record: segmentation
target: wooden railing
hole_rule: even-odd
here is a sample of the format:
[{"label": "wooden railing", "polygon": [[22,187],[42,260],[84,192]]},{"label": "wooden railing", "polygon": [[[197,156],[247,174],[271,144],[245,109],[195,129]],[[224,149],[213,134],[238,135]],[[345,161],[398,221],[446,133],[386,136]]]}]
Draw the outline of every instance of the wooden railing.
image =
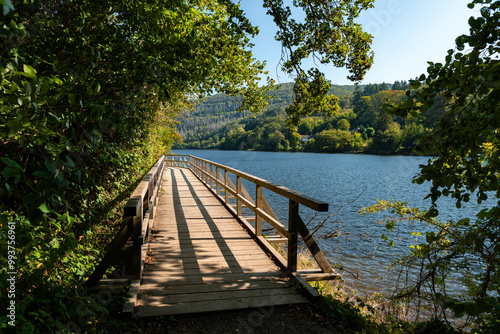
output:
[{"label": "wooden railing", "polygon": [[[328,204],[305,195],[227,166],[189,155],[167,155],[166,160],[166,166],[185,167],[191,169],[196,176],[209,188],[246,227],[256,238],[287,270],[295,275],[308,281],[328,280],[341,278],[339,274],[335,273],[318,246],[299,214],[299,206],[302,205],[318,212],[328,212]],[[281,223],[271,208],[263,194],[263,189],[267,189],[288,199],[288,227]],[[319,270],[297,271],[297,257],[299,235],[318,265]],[[282,256],[270,243],[287,243],[287,260]],[[263,222],[267,223],[278,233],[274,236],[263,234]],[[246,180],[255,186],[255,195],[253,199],[241,181]],[[252,212],[251,216],[245,216],[243,212],[246,207]]]},{"label": "wooden railing", "polygon": [[[254,176],[226,166],[193,156],[183,155],[169,155],[160,158],[139,184],[126,204],[124,210],[123,222],[120,229],[112,241],[104,257],[95,269],[86,282],[86,286],[94,286],[101,280],[107,269],[131,237],[132,241],[132,272],[134,279],[134,286],[137,287],[142,275],[150,233],[157,206],[162,177],[166,166],[189,168],[226,206],[243,225],[255,236],[259,243],[269,251],[281,265],[298,278],[313,281],[336,279],[340,278],[339,274],[335,273],[318,246],[299,214],[299,205],[321,212],[328,211],[328,204]],[[289,204],[288,227],[281,223],[263,194],[263,189],[267,189],[288,199]],[[319,270],[297,271],[297,258],[299,235],[319,266]],[[287,243],[287,260],[270,244],[275,243]],[[263,222],[268,224],[278,233],[275,235],[263,235]],[[244,186],[242,180],[246,180],[255,186],[255,194],[254,199]],[[248,208],[253,214],[244,216],[244,208]]]},{"label": "wooden railing", "polygon": [[86,286],[94,286],[99,282],[112,262],[123,248],[131,236],[132,238],[132,274],[135,280],[141,280],[147,249],[147,245],[158,202],[158,197],[161,186],[161,182],[165,166],[165,156],[162,156],[141,181],[125,205],[124,210],[123,222],[119,231],[112,241],[104,257],[86,282]]}]

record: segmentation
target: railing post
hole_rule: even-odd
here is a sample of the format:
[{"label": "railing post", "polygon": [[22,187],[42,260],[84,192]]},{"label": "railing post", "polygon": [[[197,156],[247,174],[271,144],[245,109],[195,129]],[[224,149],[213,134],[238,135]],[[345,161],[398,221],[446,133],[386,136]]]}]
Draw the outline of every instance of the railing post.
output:
[{"label": "railing post", "polygon": [[216,185],[217,185],[216,180],[216,171],[214,170],[214,166],[211,165],[210,167],[211,183],[210,188],[213,190]]},{"label": "railing post", "polygon": [[209,187],[212,191],[213,187],[213,176],[212,178],[213,171],[213,167],[210,163],[208,166],[209,166],[209,171],[208,176],[209,180],[208,178]]},{"label": "railing post", "polygon": [[[256,236],[262,236],[262,218],[259,214],[257,210],[256,209],[255,216],[256,220],[255,221],[255,232]],[[263,200],[262,186],[258,185],[256,185],[256,207],[257,209],[261,209]]]},{"label": "railing post", "polygon": [[242,192],[241,193],[242,188],[241,177],[239,176],[237,176],[236,183],[236,188],[237,212],[237,216],[242,216],[242,203],[239,197],[241,196]]},{"label": "railing post", "polygon": [[299,214],[299,203],[296,202],[290,199],[289,202],[289,221],[288,221],[290,237],[288,243],[288,270],[291,272],[297,272],[297,259],[298,237],[298,219],[300,219]]},{"label": "railing post", "polygon": [[218,177],[220,173],[220,170],[218,166],[217,165],[215,174],[216,184],[216,193],[219,197],[220,196],[221,190],[221,188],[219,184],[219,179]]},{"label": "railing post", "polygon": [[207,162],[204,161],[203,164],[203,179],[205,182],[206,183],[208,182],[207,171]]},{"label": "railing post", "polygon": [[132,229],[132,238],[133,242],[132,253],[132,273],[135,278],[138,279],[140,278],[141,266],[141,251],[142,241],[141,237],[142,227],[142,223],[144,212],[144,205],[141,201],[140,208],[138,211],[138,215],[134,216],[131,222],[133,224]]},{"label": "railing post", "polygon": [[227,170],[224,170],[224,176],[225,194],[225,203],[228,204],[229,204],[229,190],[228,192],[229,184],[229,174]]}]

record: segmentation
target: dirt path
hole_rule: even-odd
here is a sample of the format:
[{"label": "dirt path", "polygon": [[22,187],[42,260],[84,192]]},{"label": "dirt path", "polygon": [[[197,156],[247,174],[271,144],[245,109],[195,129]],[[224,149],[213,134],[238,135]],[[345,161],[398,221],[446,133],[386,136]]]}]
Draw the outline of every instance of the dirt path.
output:
[{"label": "dirt path", "polygon": [[231,334],[235,333],[258,334],[335,334],[344,332],[340,328],[321,312],[322,311],[311,303],[302,305],[270,307],[228,312],[167,318],[142,319],[138,324],[143,333],[200,334]]}]

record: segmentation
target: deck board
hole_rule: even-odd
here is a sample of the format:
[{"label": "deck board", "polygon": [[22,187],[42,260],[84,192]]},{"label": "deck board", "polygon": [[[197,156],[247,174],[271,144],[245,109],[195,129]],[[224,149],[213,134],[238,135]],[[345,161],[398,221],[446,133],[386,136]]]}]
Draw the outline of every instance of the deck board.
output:
[{"label": "deck board", "polygon": [[140,317],[208,312],[308,302],[306,298],[289,282],[286,274],[282,272],[244,228],[206,187],[196,177],[189,169],[166,168],[163,181],[163,189],[152,232],[152,238],[149,244],[149,259],[143,273],[134,313]]}]

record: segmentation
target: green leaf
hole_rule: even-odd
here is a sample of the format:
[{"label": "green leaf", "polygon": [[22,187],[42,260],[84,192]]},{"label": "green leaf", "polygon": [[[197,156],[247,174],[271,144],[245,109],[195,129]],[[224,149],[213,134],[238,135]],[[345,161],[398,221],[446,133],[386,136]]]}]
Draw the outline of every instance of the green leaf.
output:
[{"label": "green leaf", "polygon": [[75,220],[75,218],[70,216],[68,212],[66,213],[67,215],[67,219],[68,223],[67,228],[68,231],[71,230],[73,224]]},{"label": "green leaf", "polygon": [[76,166],[73,160],[67,155],[66,156],[67,162],[69,167],[73,168],[77,167]]},{"label": "green leaf", "polygon": [[66,244],[69,249],[73,249],[77,246],[78,242],[77,241],[74,233],[69,233],[66,239]]},{"label": "green leaf", "polygon": [[5,157],[1,157],[0,160],[6,164],[6,165],[10,167],[15,168],[21,169],[20,165],[18,164],[14,161],[9,158]]},{"label": "green leaf", "polygon": [[31,175],[36,176],[42,178],[47,178],[51,177],[51,174],[47,173],[49,172],[40,171],[36,171]]},{"label": "green leaf", "polygon": [[47,159],[45,159],[45,164],[46,168],[50,171],[48,172],[55,173],[55,169],[52,163]]},{"label": "green leaf", "polygon": [[31,66],[29,65],[24,64],[23,67],[23,71],[25,72],[21,73],[21,74],[29,78],[33,78],[32,79],[36,78],[37,71]]},{"label": "green leaf", "polygon": [[14,11],[15,9],[15,8],[11,2],[10,0],[2,0],[3,8],[3,15],[6,16],[10,11]]},{"label": "green leaf", "polygon": [[42,204],[37,208],[39,209],[44,213],[50,213],[50,211],[45,203],[43,204]]},{"label": "green leaf", "polygon": [[10,178],[17,174],[18,170],[18,169],[13,168],[9,167],[4,168],[1,173],[5,178]]}]

